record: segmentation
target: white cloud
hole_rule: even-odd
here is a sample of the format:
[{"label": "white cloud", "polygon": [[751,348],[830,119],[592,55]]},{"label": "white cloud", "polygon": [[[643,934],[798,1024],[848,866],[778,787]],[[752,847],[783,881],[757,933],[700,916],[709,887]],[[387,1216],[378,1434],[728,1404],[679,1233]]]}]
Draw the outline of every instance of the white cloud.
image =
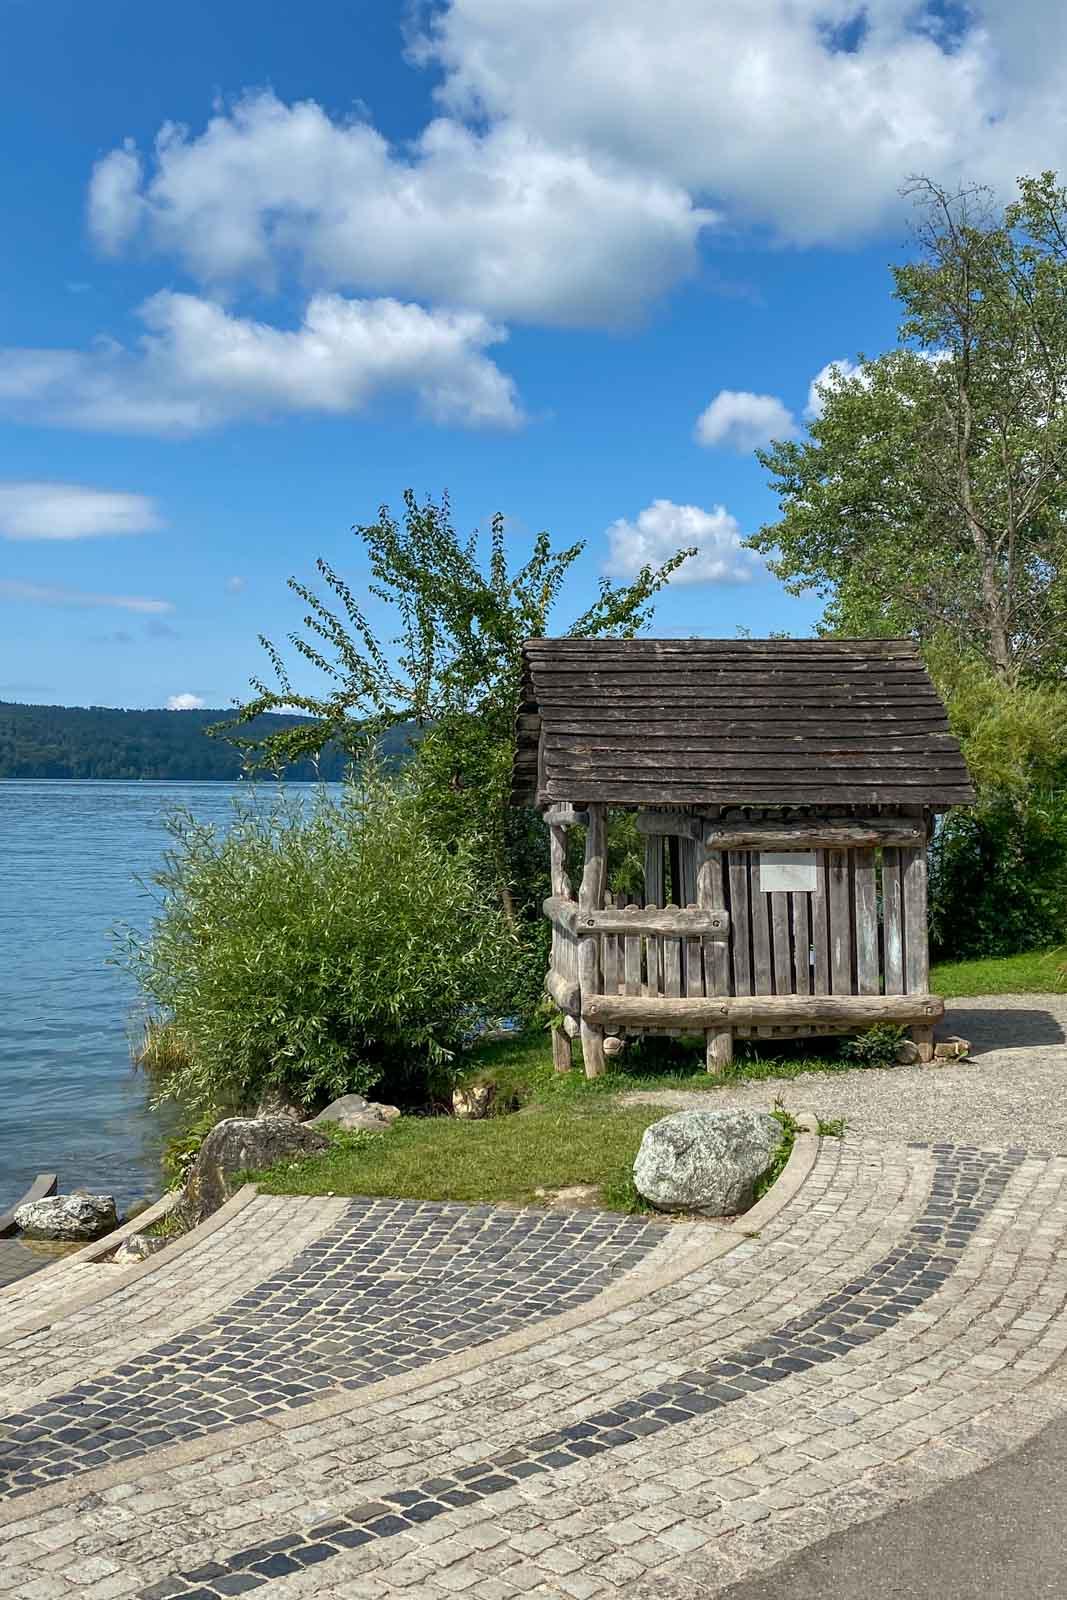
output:
[{"label": "white cloud", "polygon": [[162,614],[171,612],[175,609],[171,602],[145,597],[85,592],[60,586],[36,584],[14,580],[0,579],[0,598],[25,603],[59,607],[88,608],[113,608],[148,614]]},{"label": "white cloud", "polygon": [[316,295],[308,304],[302,324],[292,331],[232,315],[216,303],[188,294],[161,292],[139,308],[146,331],[134,349],[103,340],[87,350],[8,349],[0,352],[0,414],[22,420],[101,430],[170,434],[192,433],[236,420],[299,413],[342,415],[358,412],[381,394],[413,391],[421,410],[434,422],[511,428],[523,420],[512,381],[482,351],[507,335],[476,312],[430,311],[393,300],[352,301],[336,295]]},{"label": "white cloud", "polygon": [[684,563],[671,580],[675,583],[745,583],[765,573],[760,557],[742,547],[740,524],[722,505],[714,506],[708,511],[693,505],[679,505],[667,499],[658,499],[639,513],[634,521],[618,518],[607,530],[609,548],[603,571],[611,577],[632,577],[646,564],[659,565],[682,547],[697,546],[697,554]]},{"label": "white cloud", "polygon": [[698,419],[695,430],[696,441],[706,446],[728,448],[741,453],[748,453],[776,438],[784,438],[795,432],[796,425],[791,412],[778,397],[744,391],[720,390]]},{"label": "white cloud", "polygon": [[245,589],[247,582],[247,578],[240,575],[235,575],[226,578],[224,585],[226,592],[232,594],[236,594],[241,592]]},{"label": "white cloud", "polygon": [[105,490],[76,484],[24,481],[0,483],[0,537],[16,540],[70,540],[98,536],[137,534],[158,529],[163,525],[153,501],[145,495]]},{"label": "white cloud", "polygon": [[861,374],[861,368],[846,357],[826,364],[813,378],[809,386],[807,402],[804,411],[805,420],[815,420],[822,415],[824,401],[823,392],[824,388],[834,388],[839,380],[848,380]]},{"label": "white cloud", "polygon": [[113,150],[94,166],[89,193],[89,221],[91,230],[99,246],[108,254],[118,253],[136,227],[140,210],[143,205],[140,195],[143,172],[142,160],[132,141],[127,139],[121,147]]},{"label": "white cloud", "polygon": [[714,218],[677,184],[508,122],[477,132],[448,117],[430,122],[407,152],[398,152],[367,122],[334,120],[313,100],[286,105],[270,93],[257,93],[213,117],[199,136],[167,123],[158,134],[150,175],[129,143],[105,156],[93,170],[89,198],[90,226],[101,247],[113,254],[138,234],[154,248],[177,256],[198,279],[211,284],[274,284],[279,271],[291,266],[311,286],[390,294],[477,309],[493,317],[564,324],[616,324],[695,269],[697,235]]},{"label": "white cloud", "polygon": [[169,696],[166,703],[166,710],[177,711],[201,709],[205,707],[206,702],[204,698],[190,692],[182,692]]},{"label": "white cloud", "polygon": [[1006,192],[1020,172],[1067,166],[1067,103],[1061,89],[1067,62],[1067,10],[1056,0],[975,0],[968,6],[946,7],[941,0],[660,0],[513,0],[455,0],[435,10],[419,56],[445,71],[439,97],[445,111],[519,126],[532,137],[674,183],[725,208],[734,220],[764,222],[800,243],[846,238],[884,223],[900,209],[898,188],[910,173],[928,171],[944,180],[988,181]]}]

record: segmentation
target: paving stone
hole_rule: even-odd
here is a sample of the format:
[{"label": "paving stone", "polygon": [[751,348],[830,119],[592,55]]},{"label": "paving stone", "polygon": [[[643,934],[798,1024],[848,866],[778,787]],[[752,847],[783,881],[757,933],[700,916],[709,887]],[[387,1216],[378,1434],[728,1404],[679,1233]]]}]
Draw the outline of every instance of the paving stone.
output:
[{"label": "paving stone", "polygon": [[[846,1516],[871,1515],[883,1495],[916,1493],[987,1459],[972,1447],[980,1416],[1002,1413],[1062,1356],[1067,1274],[1059,1247],[1067,1235],[1067,1161],[1015,1153],[890,1148],[827,1141],[801,1196],[752,1243],[706,1265],[693,1246],[693,1268],[669,1288],[502,1359],[315,1426],[274,1430],[270,1441],[227,1449],[224,1432],[213,1460],[146,1474],[135,1493],[122,1483],[101,1492],[88,1532],[127,1568],[153,1551],[144,1596],[168,1551],[171,1571],[197,1573],[215,1561],[235,1576],[255,1574],[267,1600],[369,1593],[481,1594],[481,1585],[548,1595],[640,1594],[711,1593],[727,1572],[715,1552],[728,1534],[731,1573],[778,1558],[791,1539],[806,1539],[831,1502]],[[292,1293],[316,1303],[289,1320],[276,1296],[264,1347],[276,1355],[298,1322],[318,1326],[327,1267]],[[43,1568],[55,1551],[24,1535],[15,1547],[31,1579],[61,1583],[46,1596],[83,1592],[70,1577]],[[997,1450],[1067,1404],[1067,1389],[998,1425]],[[205,1395],[245,1372],[231,1362],[200,1374]],[[121,1393],[146,1369],[122,1361],[113,1387]],[[107,1522],[120,1508],[127,1519],[118,1547]],[[291,1570],[255,1573],[273,1555],[285,1557]],[[231,1350],[254,1348],[246,1327],[233,1335]],[[107,1383],[73,1402],[91,1409]],[[8,1420],[33,1429],[43,1412]],[[321,1358],[336,1365],[343,1336]],[[67,1426],[84,1426],[85,1414],[69,1410]],[[172,1398],[168,1376],[154,1392]],[[706,1587],[685,1590],[696,1572]]]}]

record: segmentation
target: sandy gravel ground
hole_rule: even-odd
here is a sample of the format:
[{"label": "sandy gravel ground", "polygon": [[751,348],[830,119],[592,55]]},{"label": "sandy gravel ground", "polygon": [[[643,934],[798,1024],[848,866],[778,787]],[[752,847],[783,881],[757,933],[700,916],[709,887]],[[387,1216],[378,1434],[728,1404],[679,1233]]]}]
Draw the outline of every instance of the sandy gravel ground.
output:
[{"label": "sandy gravel ground", "polygon": [[1019,1145],[1031,1151],[1067,1152],[1067,995],[993,995],[949,1002],[940,1032],[961,1034],[973,1044],[971,1062],[828,1074],[745,1083],[709,1095],[685,1091],[641,1092],[623,1096],[623,1104],[658,1103],[675,1109],[733,1104],[770,1109],[778,1096],[791,1112],[811,1111],[824,1118],[845,1117],[848,1133],[903,1141],[948,1142],[996,1149]]}]

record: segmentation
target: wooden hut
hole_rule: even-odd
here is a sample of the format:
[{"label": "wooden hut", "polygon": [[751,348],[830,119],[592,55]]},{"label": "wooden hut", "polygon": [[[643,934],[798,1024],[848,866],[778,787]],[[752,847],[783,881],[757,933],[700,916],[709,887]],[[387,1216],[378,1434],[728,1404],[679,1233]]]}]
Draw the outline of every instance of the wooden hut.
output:
[{"label": "wooden hut", "polygon": [[[580,1034],[587,1075],[598,1075],[630,1034],[705,1034],[709,1071],[731,1060],[735,1037],[789,1037],[858,1031],[880,1021],[907,1024],[925,1060],[944,1001],[930,993],[927,926],[927,845],[936,813],[974,801],[972,783],[940,700],[913,644],[900,640],[587,640],[567,638],[528,641],[515,773],[514,800],[541,808],[550,838],[552,955],[546,986],[571,1037]],[[635,812],[644,852],[643,895],[624,905],[607,893],[606,831],[609,807]],[[580,823],[585,827],[584,868],[576,894],[568,872],[568,830]],[[570,1066],[570,1041],[557,1033],[557,1067]]]}]

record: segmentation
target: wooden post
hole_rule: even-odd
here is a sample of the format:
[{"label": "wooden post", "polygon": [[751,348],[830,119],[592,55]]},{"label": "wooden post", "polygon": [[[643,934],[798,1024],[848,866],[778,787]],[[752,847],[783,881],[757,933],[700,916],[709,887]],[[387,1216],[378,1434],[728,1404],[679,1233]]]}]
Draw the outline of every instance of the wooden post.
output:
[{"label": "wooden post", "polygon": [[[719,852],[709,852],[701,846],[697,875],[697,903],[700,910],[725,910],[724,859]],[[730,956],[726,941],[704,940],[705,987],[708,997],[726,995],[730,989]],[[733,1034],[731,1028],[705,1030],[707,1072],[720,1072],[733,1062]]]},{"label": "wooden post", "polygon": [[[905,988],[907,994],[924,992],[929,986],[928,928],[927,917],[927,858],[925,845],[901,850],[904,929]],[[933,1058],[934,1044],[932,1026],[916,1026],[911,1029],[911,1036],[918,1049],[922,1062],[928,1062]]]},{"label": "wooden post", "polygon": [[556,1072],[570,1072],[573,1066],[571,1041],[562,1025],[552,1028],[553,1065]]},{"label": "wooden post", "polygon": [[[573,901],[573,889],[567,870],[567,832],[571,808],[553,808],[550,819],[546,817],[549,826],[551,886],[553,896],[565,901]],[[571,981],[578,975],[572,970],[573,952],[573,937],[562,930],[553,926],[552,941],[552,969]],[[570,1072],[573,1066],[571,1043],[563,1028],[552,1028],[553,1065],[556,1072]]]},{"label": "wooden post", "polygon": [[[578,963],[582,1010],[580,1023],[583,1058],[586,1077],[591,1078],[602,1075],[606,1069],[603,1027],[586,1021],[584,1012],[586,997],[600,992],[600,936],[595,934],[579,935]],[[585,864],[579,892],[579,927],[582,914],[602,909],[606,879],[606,806],[601,803],[590,804],[586,838]]]},{"label": "wooden post", "polygon": [[[664,836],[659,833],[647,833],[644,838],[644,903],[646,907],[662,908],[665,900],[664,887]],[[657,994],[662,991],[662,940],[657,935],[646,939],[645,953],[647,993]]]}]

